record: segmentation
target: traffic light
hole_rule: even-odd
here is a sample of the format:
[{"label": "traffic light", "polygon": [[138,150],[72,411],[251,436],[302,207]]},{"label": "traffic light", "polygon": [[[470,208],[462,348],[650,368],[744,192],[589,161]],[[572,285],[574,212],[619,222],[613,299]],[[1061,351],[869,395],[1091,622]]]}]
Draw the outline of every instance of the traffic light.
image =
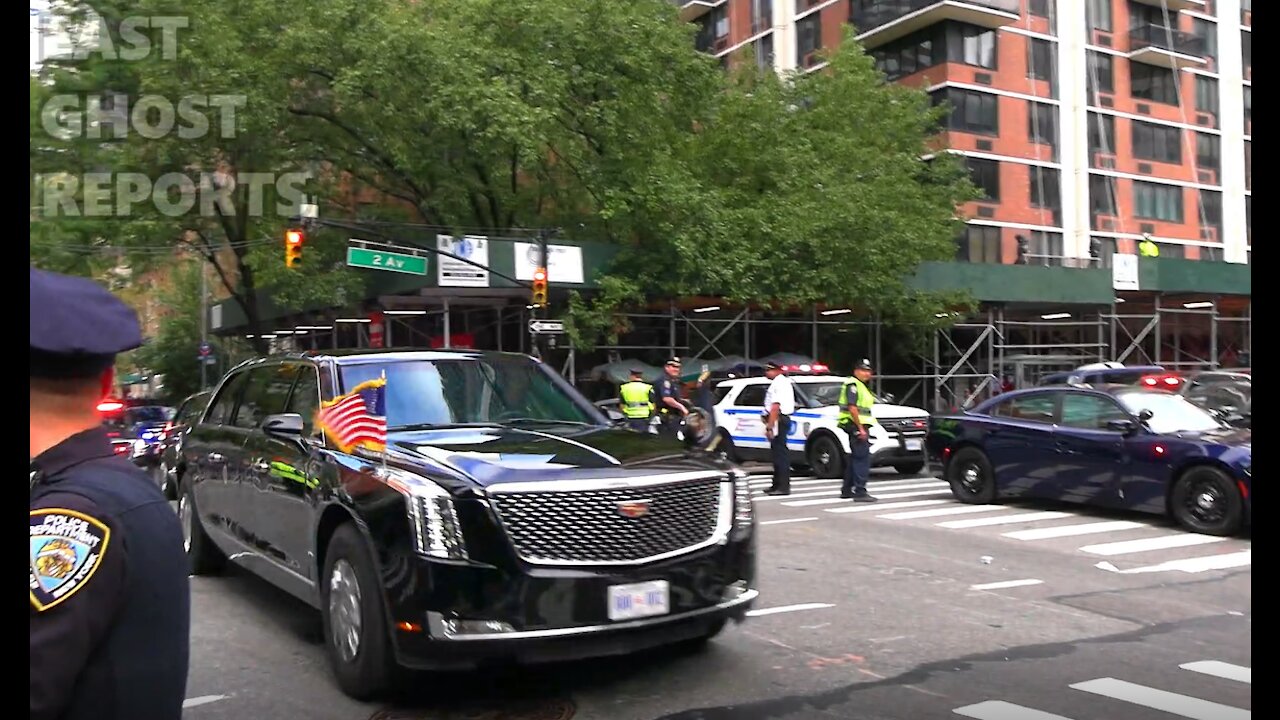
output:
[{"label": "traffic light", "polygon": [[304,234],[302,230],[296,229],[288,229],[285,235],[285,254],[286,266],[289,268],[297,268],[301,262],[302,256],[302,249],[304,241]]},{"label": "traffic light", "polygon": [[547,269],[539,267],[534,271],[531,289],[532,293],[531,300],[531,304],[537,307],[546,307],[548,299],[547,276]]},{"label": "traffic light", "polygon": [[1024,265],[1028,263],[1029,241],[1025,235],[1019,235],[1016,237],[1017,243],[1017,251],[1016,264]]}]

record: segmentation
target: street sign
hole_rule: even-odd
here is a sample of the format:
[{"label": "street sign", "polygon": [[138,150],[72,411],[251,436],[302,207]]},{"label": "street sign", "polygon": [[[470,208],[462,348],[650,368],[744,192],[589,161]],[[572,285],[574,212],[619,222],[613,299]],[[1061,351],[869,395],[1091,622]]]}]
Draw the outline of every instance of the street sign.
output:
[{"label": "street sign", "polygon": [[[488,238],[484,236],[451,236],[442,234],[437,236],[437,250],[448,255],[437,256],[438,277],[437,281],[438,287],[467,287],[486,288],[490,286],[489,259],[489,247]],[[471,262],[463,262],[456,258],[462,258]]]},{"label": "street sign", "polygon": [[532,334],[560,334],[564,333],[564,325],[563,321],[557,320],[543,320],[531,319],[529,323],[529,329]]},{"label": "street sign", "polygon": [[208,356],[211,352],[211,345],[207,342],[202,342],[199,347],[199,352],[201,357]]},{"label": "street sign", "polygon": [[402,253],[388,252],[383,250],[354,247],[348,247],[347,266],[417,275],[427,275],[427,258]]}]

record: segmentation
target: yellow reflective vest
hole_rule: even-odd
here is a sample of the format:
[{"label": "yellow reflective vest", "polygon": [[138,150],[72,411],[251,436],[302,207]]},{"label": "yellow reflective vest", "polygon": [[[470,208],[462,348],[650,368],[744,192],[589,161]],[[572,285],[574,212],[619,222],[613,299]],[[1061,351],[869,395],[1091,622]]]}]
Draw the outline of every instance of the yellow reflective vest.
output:
[{"label": "yellow reflective vest", "polygon": [[620,398],[624,415],[629,418],[642,419],[651,417],[656,406],[652,401],[653,386],[647,383],[639,381],[632,381],[621,385],[620,390]]},{"label": "yellow reflective vest", "polygon": [[854,404],[857,408],[862,426],[868,426],[878,423],[873,415],[872,409],[875,399],[870,390],[859,380],[855,377],[849,377],[842,386],[838,399],[839,411],[838,426],[843,427],[852,424],[853,420],[852,415],[848,410],[848,392],[851,385],[855,388],[855,400]]}]

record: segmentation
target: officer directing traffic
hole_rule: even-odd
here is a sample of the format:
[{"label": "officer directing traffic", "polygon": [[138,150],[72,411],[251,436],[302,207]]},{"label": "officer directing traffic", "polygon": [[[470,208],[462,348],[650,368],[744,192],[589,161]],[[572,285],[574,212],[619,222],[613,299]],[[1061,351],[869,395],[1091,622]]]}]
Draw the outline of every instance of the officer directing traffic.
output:
[{"label": "officer directing traffic", "polygon": [[679,377],[682,363],[678,357],[672,357],[664,366],[665,375],[659,383],[657,391],[658,405],[662,422],[661,427],[662,434],[672,437],[677,436],[682,419],[688,415],[688,409],[681,400],[679,385]]},{"label": "officer directing traffic", "polygon": [[790,379],[786,377],[780,365],[769,361],[766,365],[766,376],[771,380],[765,395],[763,420],[765,425],[765,434],[770,444],[773,469],[772,485],[765,492],[769,495],[790,495],[790,469],[791,461],[787,442],[792,426],[791,416],[796,410],[794,390]]},{"label": "officer directing traffic", "polygon": [[848,378],[841,388],[837,402],[840,408],[838,425],[848,433],[851,452],[849,461],[846,468],[840,497],[858,502],[874,502],[878,499],[869,494],[866,487],[870,474],[870,441],[868,428],[877,422],[873,415],[874,396],[866,385],[872,377],[872,366],[869,360],[863,359],[856,365],[853,377]]},{"label": "officer directing traffic", "polygon": [[620,386],[619,394],[623,412],[630,428],[639,432],[648,432],[650,423],[655,409],[654,394],[653,386],[643,381],[642,377],[643,373],[640,369],[631,369],[630,374],[630,381]]},{"label": "officer directing traffic", "polygon": [[115,355],[142,345],[137,316],[124,303],[90,280],[31,269],[30,392],[30,717],[45,720],[180,720],[185,695],[189,650],[189,570],[180,523],[156,484],[124,458],[115,456],[96,406],[112,390]]}]

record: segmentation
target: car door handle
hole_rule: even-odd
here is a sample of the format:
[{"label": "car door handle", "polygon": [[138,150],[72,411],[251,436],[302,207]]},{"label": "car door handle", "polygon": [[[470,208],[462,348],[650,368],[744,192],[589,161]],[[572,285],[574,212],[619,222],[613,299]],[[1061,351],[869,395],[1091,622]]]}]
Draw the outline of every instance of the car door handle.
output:
[{"label": "car door handle", "polygon": [[215,452],[209,452],[206,457],[207,461],[212,463],[219,464],[224,463],[226,459],[222,454]]}]

